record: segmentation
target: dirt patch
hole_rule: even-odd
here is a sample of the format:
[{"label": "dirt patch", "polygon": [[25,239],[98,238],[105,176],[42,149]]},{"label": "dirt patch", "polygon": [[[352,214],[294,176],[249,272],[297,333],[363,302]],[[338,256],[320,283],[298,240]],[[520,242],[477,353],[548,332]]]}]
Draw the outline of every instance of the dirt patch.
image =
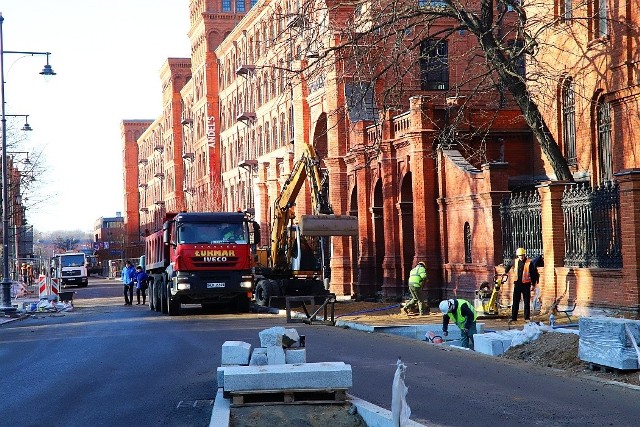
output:
[{"label": "dirt patch", "polygon": [[366,427],[365,421],[352,409],[352,404],[334,404],[328,405],[324,404],[318,405],[293,404],[289,405],[272,405],[239,407],[231,408],[229,427],[238,427],[291,426],[300,427]]},{"label": "dirt patch", "polygon": [[501,356],[513,360],[520,360],[541,366],[566,370],[566,371],[590,375],[602,379],[627,383],[640,386],[640,377],[638,371],[611,370],[611,372],[591,371],[590,364],[579,359],[578,353],[579,336],[573,334],[557,333],[544,333],[536,340],[510,348]]}]

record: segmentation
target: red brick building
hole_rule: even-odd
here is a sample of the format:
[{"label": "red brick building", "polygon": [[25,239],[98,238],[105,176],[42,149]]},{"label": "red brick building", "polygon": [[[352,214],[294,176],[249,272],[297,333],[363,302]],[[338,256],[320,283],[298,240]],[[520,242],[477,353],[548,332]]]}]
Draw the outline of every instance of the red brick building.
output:
[{"label": "red brick building", "polygon": [[[295,33],[300,11],[292,1],[260,1],[254,9],[252,2],[199,1],[190,2],[192,59],[170,59],[162,69],[163,115],[152,122],[123,121],[127,233],[159,227],[164,211],[186,209],[191,211],[253,209],[267,237],[272,206],[304,143],[314,145],[329,173],[329,197],[335,213],[357,215],[360,226],[359,238],[332,238],[332,291],[342,295],[399,297],[403,292],[410,267],[420,260],[427,261],[430,300],[454,296],[472,299],[481,281],[493,279],[495,267],[509,257],[514,246],[529,246],[530,253],[544,255],[545,264],[541,284],[543,305],[562,295],[565,303],[575,301],[583,308],[622,308],[625,312],[638,313],[640,276],[638,268],[639,222],[635,220],[640,174],[636,174],[637,147],[633,144],[638,118],[638,48],[626,25],[609,23],[610,32],[603,34],[603,20],[582,28],[569,19],[562,22],[574,39],[552,40],[559,32],[542,33],[551,40],[543,46],[565,46],[564,51],[541,50],[538,62],[526,64],[528,73],[545,63],[544,75],[556,78],[532,90],[577,179],[595,187],[601,182],[619,182],[619,208],[624,226],[619,234],[623,266],[605,267],[565,255],[580,227],[569,219],[571,194],[558,182],[518,111],[498,90],[469,102],[474,88],[462,83],[469,67],[483,67],[461,55],[476,48],[473,39],[462,31],[448,38],[446,80],[423,86],[418,73],[404,77],[418,86],[399,97],[396,110],[381,117],[350,115],[349,106],[357,83],[343,72],[349,66],[337,58],[319,73],[290,73],[312,65],[314,51]],[[508,235],[504,198],[516,199],[523,189],[533,192],[535,209],[526,212],[528,224],[539,221],[538,236],[527,236],[524,229]],[[328,29],[356,13],[354,6],[327,10]],[[448,144],[440,140],[453,117],[465,117]],[[298,214],[311,212],[308,191],[297,199]],[[340,42],[329,30],[319,44],[330,48]],[[378,79],[373,87],[378,95],[394,82]],[[628,7],[623,22],[637,22],[637,10]],[[590,54],[568,58],[565,52],[582,49]],[[573,12],[587,16],[595,2]],[[433,34],[451,24],[442,22],[432,28]],[[510,301],[510,289],[505,287],[501,298]],[[574,99],[573,107],[558,102]],[[559,2],[554,13],[562,13]]]}]

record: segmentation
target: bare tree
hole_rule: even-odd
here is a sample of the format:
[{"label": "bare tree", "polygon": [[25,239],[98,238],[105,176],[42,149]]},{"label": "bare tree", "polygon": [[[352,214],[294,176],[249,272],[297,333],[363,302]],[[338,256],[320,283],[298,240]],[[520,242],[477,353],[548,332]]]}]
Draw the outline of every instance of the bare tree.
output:
[{"label": "bare tree", "polygon": [[[547,3],[537,0],[526,2],[519,0],[481,0],[470,2],[451,0],[310,0],[302,2],[298,10],[282,10],[279,5],[274,7],[273,18],[282,22],[279,35],[264,41],[276,55],[288,59],[282,64],[271,63],[271,68],[284,68],[291,78],[300,72],[310,84],[323,84],[326,79],[334,78],[350,82],[352,93],[345,110],[332,112],[344,118],[349,115],[349,109],[368,108],[372,120],[392,110],[408,107],[408,97],[418,94],[429,96],[442,105],[449,99],[456,99],[457,106],[469,104],[486,106],[486,115],[479,129],[476,122],[472,137],[478,140],[488,133],[499,110],[509,107],[519,108],[526,123],[539,144],[558,180],[573,180],[572,173],[540,109],[554,100],[559,79],[556,64],[537,61],[541,49],[562,47],[546,45],[547,37],[561,18]],[[444,146],[454,143],[464,146],[465,140],[457,130],[468,124],[469,118],[464,116],[464,108],[458,108],[440,130],[439,145]],[[455,78],[444,87],[429,87],[429,78],[451,65],[455,65]],[[455,46],[456,58],[442,55],[447,43]],[[300,60],[300,67],[294,67],[295,59]]]},{"label": "bare tree", "polygon": [[76,238],[72,237],[65,237],[59,236],[54,239],[53,244],[56,250],[64,252],[74,250],[80,242],[80,240]]}]

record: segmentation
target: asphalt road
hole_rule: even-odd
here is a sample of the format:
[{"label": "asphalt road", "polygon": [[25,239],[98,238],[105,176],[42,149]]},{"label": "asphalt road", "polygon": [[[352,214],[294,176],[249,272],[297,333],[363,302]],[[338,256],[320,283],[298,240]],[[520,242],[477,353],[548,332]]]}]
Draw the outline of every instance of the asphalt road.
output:
[{"label": "asphalt road", "polygon": [[[227,340],[242,340],[258,347],[260,330],[276,325],[293,327],[306,336],[308,362],[343,361],[353,366],[353,386],[350,393],[389,410],[391,400],[391,387],[398,355],[407,365],[408,402],[414,419],[428,425],[465,426],[511,426],[515,425],[578,426],[596,425],[637,426],[640,418],[640,391],[595,381],[529,365],[393,336],[318,325],[286,324],[285,318],[273,315],[215,313],[208,314],[195,307],[185,309],[186,315],[170,317],[151,312],[146,306],[122,306],[120,283],[92,278],[88,288],[76,289],[76,311],[14,321],[0,326],[0,389],[3,393],[0,408],[0,425],[43,426],[135,425],[140,426],[208,426],[216,387],[216,368],[220,363],[221,344]],[[82,301],[103,301],[92,308]]]}]

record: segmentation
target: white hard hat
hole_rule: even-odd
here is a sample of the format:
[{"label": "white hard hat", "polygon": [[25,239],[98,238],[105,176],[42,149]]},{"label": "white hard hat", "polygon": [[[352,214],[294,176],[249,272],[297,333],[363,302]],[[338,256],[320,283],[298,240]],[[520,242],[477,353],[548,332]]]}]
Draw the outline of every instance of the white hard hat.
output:
[{"label": "white hard hat", "polygon": [[446,300],[440,301],[439,308],[443,315],[445,315],[450,311],[453,309],[455,303],[453,299],[450,299]]}]

